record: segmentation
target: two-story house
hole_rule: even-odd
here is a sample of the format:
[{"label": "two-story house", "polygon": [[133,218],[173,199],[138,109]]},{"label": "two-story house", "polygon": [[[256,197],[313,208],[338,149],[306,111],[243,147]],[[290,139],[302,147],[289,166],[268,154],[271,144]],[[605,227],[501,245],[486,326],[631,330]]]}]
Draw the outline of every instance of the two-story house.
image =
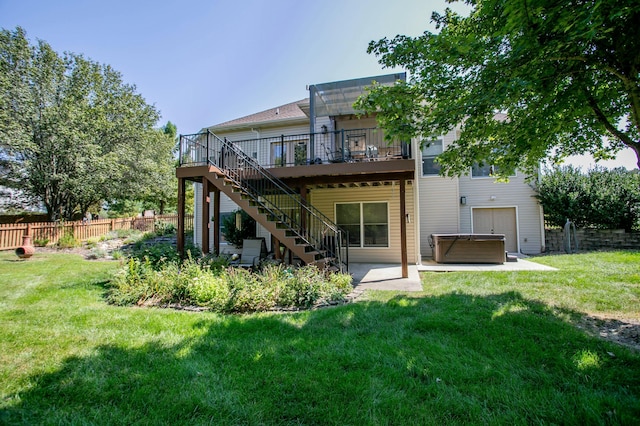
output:
[{"label": "two-story house", "polygon": [[180,166],[177,171],[183,204],[186,180],[195,182],[195,242],[207,251],[220,251],[219,224],[222,216],[241,207],[258,222],[258,235],[265,237],[269,247],[286,246],[290,254],[306,263],[321,262],[328,258],[337,263],[360,262],[401,263],[405,277],[408,263],[419,264],[423,257],[432,257],[431,235],[439,233],[504,233],[507,252],[528,254],[541,253],[544,243],[542,211],[523,175],[517,174],[507,183],[496,183],[491,174],[491,167],[474,167],[466,176],[447,178],[438,176],[437,155],[456,139],[459,130],[429,139],[431,143],[421,149],[421,140],[387,142],[374,116],[359,116],[351,105],[374,80],[381,84],[392,84],[405,74],[392,74],[382,76],[311,85],[308,98],[206,128],[198,134],[181,136]]}]

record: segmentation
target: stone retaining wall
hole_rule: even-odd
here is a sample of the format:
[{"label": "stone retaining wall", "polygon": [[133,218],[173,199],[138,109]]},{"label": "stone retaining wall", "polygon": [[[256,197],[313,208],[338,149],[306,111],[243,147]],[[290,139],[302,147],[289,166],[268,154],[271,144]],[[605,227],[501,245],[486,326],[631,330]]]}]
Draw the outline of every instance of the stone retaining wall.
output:
[{"label": "stone retaining wall", "polygon": [[[607,230],[585,229],[579,229],[576,233],[579,251],[587,251],[625,249],[640,250],[640,232],[625,233],[624,230]],[[546,249],[547,252],[565,252],[564,243],[564,233],[562,229],[545,229]]]}]

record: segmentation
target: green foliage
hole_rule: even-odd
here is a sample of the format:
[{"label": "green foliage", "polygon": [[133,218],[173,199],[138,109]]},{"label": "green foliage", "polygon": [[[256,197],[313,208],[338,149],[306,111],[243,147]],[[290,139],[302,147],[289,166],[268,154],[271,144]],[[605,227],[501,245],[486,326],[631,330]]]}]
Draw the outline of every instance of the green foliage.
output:
[{"label": "green foliage", "polygon": [[[227,242],[228,242],[239,248],[242,247],[243,241],[244,239],[255,238],[256,226],[255,220],[248,215],[244,210],[239,209],[223,219],[222,227],[222,233]],[[241,228],[236,228],[236,216],[239,212],[241,216]]]},{"label": "green foliage", "polygon": [[100,238],[104,240],[116,239],[121,238],[119,239],[126,238],[132,240],[138,240],[142,238],[144,234],[140,231],[135,229],[118,229],[109,232]]},{"label": "green foliage", "polygon": [[122,305],[135,304],[148,304],[152,305],[174,303],[199,306],[221,313],[231,313],[268,311],[277,308],[307,308],[320,304],[342,301],[352,289],[350,275],[335,273],[327,275],[314,266],[291,269],[281,265],[267,265],[262,271],[254,272],[240,268],[228,268],[228,262],[225,257],[196,259],[189,257],[182,263],[164,256],[147,255],[143,257],[132,257],[125,266],[121,269],[112,283],[108,298],[111,303]]},{"label": "green foliage", "polygon": [[140,240],[134,244],[133,249],[131,253],[131,257],[148,263],[150,267],[157,268],[168,263],[178,263],[180,260],[180,256],[176,248],[171,243],[163,243],[149,244],[144,240]]},{"label": "green foliage", "polygon": [[76,214],[84,214],[89,207],[102,201],[137,200],[146,197],[166,198],[157,191],[171,192],[173,188],[167,188],[174,179],[172,150],[175,143],[170,134],[153,128],[160,115],[153,106],[147,104],[134,86],[123,83],[121,74],[109,66],[100,64],[74,53],[57,54],[44,40],[31,45],[22,28],[12,31],[4,30],[0,32],[0,155],[4,172],[0,184],[12,188],[18,188],[31,198],[40,200],[44,205],[51,220],[70,219]]},{"label": "green foliage", "polygon": [[46,247],[49,242],[49,239],[47,238],[35,238],[34,241],[34,245],[38,247]]},{"label": "green foliage", "polygon": [[138,213],[142,212],[144,208],[143,202],[139,200],[125,199],[117,199],[119,200],[114,200],[108,203],[107,215],[109,218],[136,217]]},{"label": "green foliage", "polygon": [[550,170],[541,177],[537,190],[537,196],[544,210],[545,220],[554,226],[563,226],[568,218],[579,227],[591,227],[605,229],[624,229],[628,231],[640,228],[640,174],[622,169],[609,170],[602,168],[591,169],[584,175],[579,168],[568,166]]},{"label": "green foliage", "polygon": [[60,248],[72,248],[80,246],[81,244],[80,240],[77,239],[71,231],[68,231],[63,234],[59,239],[56,245]]},{"label": "green foliage", "polygon": [[387,138],[407,139],[426,135],[445,134],[460,125],[461,137],[438,158],[442,173],[449,176],[465,174],[476,161],[495,165],[500,175],[506,178],[517,168],[533,173],[540,162],[550,158],[557,161],[572,154],[592,153],[596,159],[608,159],[624,146],[631,147],[640,158],[640,81],[639,77],[640,33],[640,3],[635,0],[598,0],[589,2],[504,0],[480,0],[466,2],[472,9],[467,17],[448,10],[443,14],[433,13],[432,18],[440,32],[436,34],[428,31],[418,37],[399,35],[390,40],[386,38],[369,44],[368,52],[376,55],[383,66],[391,68],[402,67],[409,71],[411,80],[388,87],[376,86],[356,102],[355,109],[376,114]]},{"label": "green foliage", "polygon": [[177,232],[177,228],[173,223],[162,221],[155,221],[154,226],[154,232],[155,236],[175,235]]}]

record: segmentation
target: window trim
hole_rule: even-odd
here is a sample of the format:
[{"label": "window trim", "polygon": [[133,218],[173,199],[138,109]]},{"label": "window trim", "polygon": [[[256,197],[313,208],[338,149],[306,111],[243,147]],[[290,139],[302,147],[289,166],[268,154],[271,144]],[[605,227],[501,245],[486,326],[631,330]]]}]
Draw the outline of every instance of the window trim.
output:
[{"label": "window trim", "polygon": [[[391,234],[390,205],[388,201],[362,201],[348,202],[334,202],[334,216],[336,223],[338,222],[337,217],[337,206],[347,204],[358,204],[360,211],[360,246],[354,246],[348,245],[349,249],[387,249],[391,248]],[[387,243],[386,246],[365,246],[365,227],[363,209],[364,204],[385,204],[386,208]]]}]

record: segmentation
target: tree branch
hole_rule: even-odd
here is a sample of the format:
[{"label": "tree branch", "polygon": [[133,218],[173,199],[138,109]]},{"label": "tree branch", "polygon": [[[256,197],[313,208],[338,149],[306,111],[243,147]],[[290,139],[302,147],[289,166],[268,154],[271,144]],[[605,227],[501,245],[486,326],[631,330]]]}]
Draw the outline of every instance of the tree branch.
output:
[{"label": "tree branch", "polygon": [[605,127],[609,132],[629,147],[635,151],[637,156],[640,157],[640,143],[633,140],[625,133],[616,128],[607,118],[600,108],[596,101],[587,88],[583,88],[585,94],[587,98],[589,105],[594,112],[597,118]]}]

